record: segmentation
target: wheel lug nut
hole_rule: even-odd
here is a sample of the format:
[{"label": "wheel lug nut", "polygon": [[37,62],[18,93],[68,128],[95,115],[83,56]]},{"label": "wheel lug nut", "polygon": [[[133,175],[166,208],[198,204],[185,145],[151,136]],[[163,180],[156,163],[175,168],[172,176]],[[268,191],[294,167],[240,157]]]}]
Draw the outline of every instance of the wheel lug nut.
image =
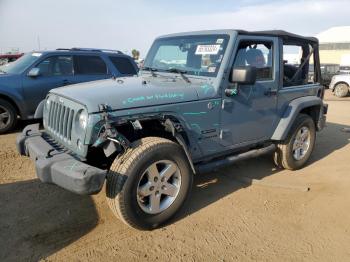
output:
[{"label": "wheel lug nut", "polygon": [[154,193],[158,196],[159,195],[159,191],[157,191]]},{"label": "wheel lug nut", "polygon": [[164,182],[165,180],[164,176],[161,180],[161,182]]},{"label": "wheel lug nut", "polygon": [[150,189],[150,191],[153,191],[154,190],[154,186],[151,186]]},{"label": "wheel lug nut", "polygon": [[158,181],[158,177],[155,177],[154,180],[154,182],[157,182]]},{"label": "wheel lug nut", "polygon": [[166,186],[164,185],[160,188],[163,190],[167,189],[166,188]]}]

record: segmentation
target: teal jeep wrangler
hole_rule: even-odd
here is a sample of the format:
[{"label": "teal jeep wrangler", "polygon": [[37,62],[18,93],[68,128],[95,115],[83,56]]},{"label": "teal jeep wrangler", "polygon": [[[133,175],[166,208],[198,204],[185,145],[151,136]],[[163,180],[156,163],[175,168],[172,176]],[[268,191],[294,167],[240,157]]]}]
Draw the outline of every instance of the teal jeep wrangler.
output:
[{"label": "teal jeep wrangler", "polygon": [[[303,167],[314,149],[316,133],[324,127],[327,105],[323,103],[324,88],[321,83],[320,66],[317,39],[300,36],[282,31],[268,31],[250,32],[238,30],[215,30],[166,35],[156,39],[150,49],[139,76],[95,81],[52,90],[38,108],[36,114],[43,116],[44,130],[39,130],[39,124],[27,126],[17,140],[18,151],[23,155],[31,157],[35,163],[37,174],[41,181],[54,184],[78,194],[94,194],[100,192],[104,185],[108,203],[114,214],[130,226],[140,229],[152,229],[170,219],[180,208],[190,193],[194,174],[208,172],[243,159],[271,152],[277,166],[293,170]],[[283,59],[283,54],[289,50],[298,50],[300,57],[300,64],[292,64]],[[314,76],[311,82],[308,75],[310,59],[314,65]]]}]

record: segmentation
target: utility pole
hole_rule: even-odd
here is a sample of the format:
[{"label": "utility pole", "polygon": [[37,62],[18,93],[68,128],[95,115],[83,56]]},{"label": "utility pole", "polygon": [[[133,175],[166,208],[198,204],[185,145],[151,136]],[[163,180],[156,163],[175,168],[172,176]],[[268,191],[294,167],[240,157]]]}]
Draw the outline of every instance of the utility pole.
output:
[{"label": "utility pole", "polygon": [[38,51],[42,50],[41,49],[40,44],[40,38],[38,34],[37,39],[38,47]]}]

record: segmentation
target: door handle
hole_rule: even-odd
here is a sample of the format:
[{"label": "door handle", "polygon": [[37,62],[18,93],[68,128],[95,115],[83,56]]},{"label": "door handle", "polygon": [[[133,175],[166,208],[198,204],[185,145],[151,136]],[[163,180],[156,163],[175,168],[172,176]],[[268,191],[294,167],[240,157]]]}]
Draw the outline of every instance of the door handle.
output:
[{"label": "door handle", "polygon": [[264,93],[265,96],[272,96],[277,95],[277,90],[274,90],[270,88],[271,89],[266,90]]}]

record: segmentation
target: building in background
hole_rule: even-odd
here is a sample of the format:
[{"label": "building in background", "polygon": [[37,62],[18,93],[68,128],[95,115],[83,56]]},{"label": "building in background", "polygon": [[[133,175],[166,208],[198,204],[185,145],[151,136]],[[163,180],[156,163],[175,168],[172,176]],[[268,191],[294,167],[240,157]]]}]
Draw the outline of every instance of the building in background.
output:
[{"label": "building in background", "polygon": [[320,33],[316,36],[319,40],[320,44],[320,56],[321,64],[337,64],[341,66],[340,70],[346,70],[348,67],[350,70],[350,26],[343,26],[339,27],[333,27],[327,30]]}]

